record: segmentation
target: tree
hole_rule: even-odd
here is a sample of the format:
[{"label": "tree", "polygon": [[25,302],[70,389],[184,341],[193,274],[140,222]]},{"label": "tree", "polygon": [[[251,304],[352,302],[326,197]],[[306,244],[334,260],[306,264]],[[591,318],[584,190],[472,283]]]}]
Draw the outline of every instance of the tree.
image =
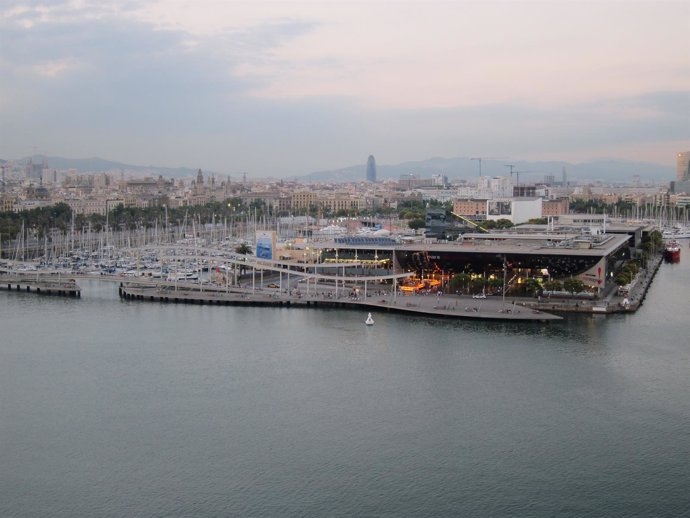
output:
[{"label": "tree", "polygon": [[481,278],[477,278],[472,280],[471,285],[471,291],[476,294],[481,292],[484,291],[487,285],[487,281],[485,279]]},{"label": "tree", "polygon": [[542,286],[536,279],[532,278],[527,278],[524,283],[524,289],[526,293],[532,296],[536,296],[540,295],[543,290]]},{"label": "tree", "polygon": [[253,253],[252,252],[252,247],[245,243],[241,243],[243,244],[239,244],[235,249],[235,252],[239,254],[245,255]]},{"label": "tree", "polygon": [[663,238],[662,233],[657,230],[647,233],[643,234],[642,241],[643,250],[651,255],[651,254],[660,252],[662,250]]},{"label": "tree", "polygon": [[[487,286],[493,290],[495,292],[499,290],[502,291],[503,289],[503,279],[501,278],[493,278],[495,279],[491,279],[486,282]],[[507,285],[506,288],[507,290]]]},{"label": "tree", "polygon": [[544,289],[548,291],[561,291],[563,287],[562,283],[560,281],[553,279],[554,280],[549,280],[544,283]]},{"label": "tree", "polygon": [[467,273],[463,272],[453,276],[453,277],[450,281],[450,288],[452,292],[456,292],[460,291],[464,293],[467,289],[471,280],[471,276]]},{"label": "tree", "polygon": [[426,227],[426,223],[424,219],[420,218],[417,218],[409,220],[408,224],[409,228],[415,230]]},{"label": "tree", "polygon": [[568,292],[572,294],[578,293],[584,291],[585,285],[580,279],[572,278],[565,279],[563,283],[563,288]]},{"label": "tree", "polygon": [[629,274],[625,272],[621,272],[614,278],[614,282],[619,286],[625,286],[629,284],[632,280],[632,279]]}]

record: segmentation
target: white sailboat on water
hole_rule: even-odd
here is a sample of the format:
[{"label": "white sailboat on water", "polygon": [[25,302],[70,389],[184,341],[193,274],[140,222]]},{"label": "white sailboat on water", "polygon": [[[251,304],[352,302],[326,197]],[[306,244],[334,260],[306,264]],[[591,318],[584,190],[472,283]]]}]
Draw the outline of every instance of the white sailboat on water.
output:
[{"label": "white sailboat on water", "polygon": [[372,317],[371,313],[368,313],[368,316],[365,322],[366,325],[373,325],[374,323],[374,321]]}]

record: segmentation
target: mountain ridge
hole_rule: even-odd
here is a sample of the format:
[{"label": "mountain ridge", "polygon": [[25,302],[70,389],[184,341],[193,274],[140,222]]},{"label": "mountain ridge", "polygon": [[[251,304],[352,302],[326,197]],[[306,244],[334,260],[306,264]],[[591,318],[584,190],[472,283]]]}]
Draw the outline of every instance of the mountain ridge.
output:
[{"label": "mountain ridge", "polygon": [[[561,161],[495,160],[481,160],[482,176],[504,176],[511,174],[508,165],[512,165],[513,175],[518,175],[521,183],[530,183],[543,180],[545,175],[553,175],[558,182],[562,179],[564,167],[568,180],[614,182],[634,182],[637,176],[641,182],[665,183],[675,179],[674,167],[654,163],[608,158],[578,163]],[[428,178],[433,174],[442,174],[451,180],[470,179],[479,176],[479,161],[470,157],[434,157],[423,160],[408,161],[397,164],[377,164],[377,180],[397,180],[403,175],[413,174],[420,178]],[[174,177],[194,176],[198,168],[133,165],[97,157],[81,158],[67,158],[54,156],[34,155],[16,161],[24,164],[30,159],[35,162],[45,160],[49,168],[62,169],[75,169],[82,173],[123,171],[145,175],[160,175]],[[364,181],[366,177],[366,163],[341,168],[329,169],[289,177],[289,179],[308,182],[341,182]],[[201,169],[207,174],[219,174],[213,171]],[[8,161],[0,159],[0,163]]]}]

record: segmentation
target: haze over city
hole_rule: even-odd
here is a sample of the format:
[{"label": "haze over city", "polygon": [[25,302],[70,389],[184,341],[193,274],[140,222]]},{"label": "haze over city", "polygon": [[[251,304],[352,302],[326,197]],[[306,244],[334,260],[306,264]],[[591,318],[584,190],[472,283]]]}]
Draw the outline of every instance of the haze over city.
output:
[{"label": "haze over city", "polygon": [[690,3],[683,1],[419,2],[365,1],[280,2],[150,1],[9,1],[0,6],[0,159],[20,158],[35,153],[76,157],[98,156],[130,163],[198,167],[229,173],[244,171],[257,176],[288,176],[363,163],[372,152],[379,163],[396,163],[438,156],[510,157],[514,159],[584,161],[605,157],[674,165],[676,153],[690,148],[690,67],[687,38]]}]

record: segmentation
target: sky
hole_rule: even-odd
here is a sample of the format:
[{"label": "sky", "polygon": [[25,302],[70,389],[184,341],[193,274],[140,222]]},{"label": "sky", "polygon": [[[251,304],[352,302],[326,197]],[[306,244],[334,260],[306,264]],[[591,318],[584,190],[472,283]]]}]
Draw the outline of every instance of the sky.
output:
[{"label": "sky", "polygon": [[364,163],[371,153],[380,165],[438,157],[492,157],[516,160],[562,160],[577,163],[603,157],[674,165],[676,152],[690,149],[690,1],[580,0],[392,1],[388,0],[254,1],[200,0],[50,0],[1,0],[0,5],[0,158],[16,159],[36,153],[74,158],[99,157],[132,164],[200,168],[226,174],[246,172],[249,178],[292,176]]}]

